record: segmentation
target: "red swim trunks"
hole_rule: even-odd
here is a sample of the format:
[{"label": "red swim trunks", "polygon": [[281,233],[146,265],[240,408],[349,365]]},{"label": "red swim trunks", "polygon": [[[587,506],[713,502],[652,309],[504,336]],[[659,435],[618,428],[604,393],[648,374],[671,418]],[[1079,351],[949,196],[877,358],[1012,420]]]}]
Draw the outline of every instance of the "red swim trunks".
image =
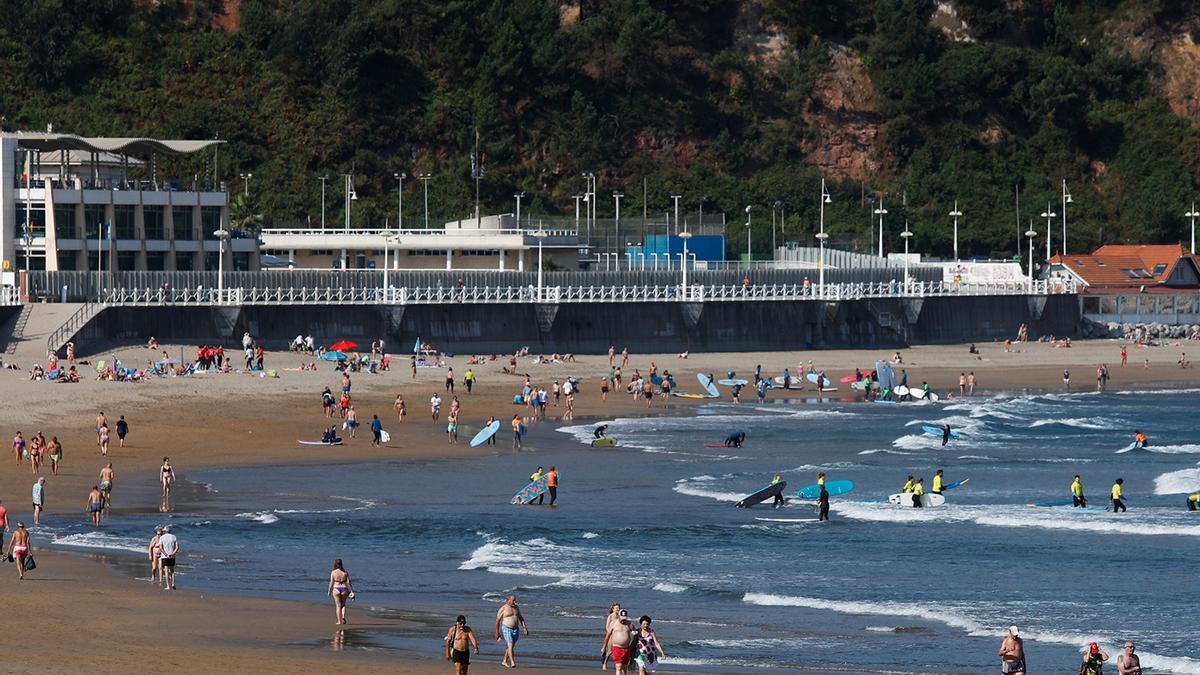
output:
[{"label": "red swim trunks", "polygon": [[614,663],[622,663],[626,662],[629,652],[629,648],[625,647],[611,646],[611,658]]}]

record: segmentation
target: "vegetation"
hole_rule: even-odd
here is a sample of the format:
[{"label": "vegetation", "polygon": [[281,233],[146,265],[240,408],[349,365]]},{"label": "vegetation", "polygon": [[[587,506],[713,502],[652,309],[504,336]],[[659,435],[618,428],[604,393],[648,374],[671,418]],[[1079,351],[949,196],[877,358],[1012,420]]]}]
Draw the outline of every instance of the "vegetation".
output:
[{"label": "vegetation", "polygon": [[[683,193],[683,209],[731,213],[731,252],[740,249],[744,206],[753,205],[755,247],[764,255],[771,241],[771,206],[779,201],[787,214],[785,238],[813,244],[820,180],[810,150],[844,130],[820,126],[816,83],[833,68],[832,49],[850,49],[871,79],[878,108],[866,117],[880,132],[873,153],[881,169],[858,180],[832,175],[825,222],[835,241],[870,246],[871,197],[886,195],[889,248],[898,248],[902,220],[912,223],[916,249],[950,253],[950,209],[959,200],[963,255],[1013,255],[1020,235],[1047,205],[1059,212],[1063,179],[1074,196],[1068,220],[1073,251],[1112,241],[1173,242],[1185,237],[1185,212],[1196,191],[1200,136],[1192,122],[1173,114],[1156,85],[1157,65],[1114,38],[1110,27],[1123,23],[1144,36],[1177,25],[1193,11],[1186,0],[1112,0],[1089,3],[965,0],[953,2],[975,41],[951,41],[931,22],[934,0],[694,0],[684,3],[644,0],[426,0],[93,0],[83,12],[66,0],[0,1],[0,122],[5,130],[54,128],[86,135],[223,138],[215,173],[237,191],[239,173],[253,172],[249,203],[238,203],[240,219],[268,225],[320,219],[320,175],[328,174],[328,221],[341,223],[342,173],[356,175],[355,223],[379,225],[395,215],[397,172],[405,172],[406,215],[416,216],[423,195],[415,174],[429,172],[429,204],[438,222],[472,212],[471,154],[478,134],[486,160],[482,203],[509,211],[513,193],[525,191],[524,212],[572,214],[584,171],[598,174],[601,194],[620,189],[625,213],[641,214],[644,178],[650,214],[670,210],[672,193]],[[213,175],[212,155],[165,162],[160,172]],[[769,29],[787,39],[783,50],[767,60],[750,47],[755,33]],[[613,200],[602,197],[599,215],[610,216]],[[1014,190],[1021,191],[1021,220],[1014,208]]]}]

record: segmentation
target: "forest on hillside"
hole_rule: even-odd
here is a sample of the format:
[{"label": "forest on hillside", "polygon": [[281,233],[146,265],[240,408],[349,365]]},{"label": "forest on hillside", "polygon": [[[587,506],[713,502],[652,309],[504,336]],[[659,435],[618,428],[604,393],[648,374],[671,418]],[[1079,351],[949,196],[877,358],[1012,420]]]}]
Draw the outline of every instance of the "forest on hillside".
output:
[{"label": "forest on hillside", "polygon": [[84,12],[67,0],[0,0],[0,127],[94,135],[224,139],[216,168],[207,154],[178,164],[181,172],[213,172],[240,192],[239,174],[254,174],[240,217],[260,213],[264,226],[319,220],[320,175],[329,175],[329,221],[341,222],[341,173],[355,174],[355,225],[394,223],[398,172],[405,172],[406,216],[415,216],[422,195],[417,173],[430,173],[429,198],[434,222],[465,216],[473,210],[472,152],[477,140],[486,158],[480,188],[485,212],[512,211],[514,193],[525,192],[525,213],[571,214],[586,171],[597,175],[600,217],[612,216],[612,191],[624,192],[623,213],[642,214],[644,183],[649,213],[668,211],[677,193],[686,212],[730,213],[731,253],[744,241],[743,208],[753,205],[755,255],[768,256],[773,208],[786,212],[783,238],[813,245],[822,177],[831,191],[825,226],[843,246],[869,247],[872,199],[886,200],[889,249],[899,248],[901,222],[912,224],[915,249],[948,256],[951,246],[950,210],[959,204],[963,256],[1012,256],[1030,219],[1044,232],[1046,205],[1061,211],[1063,180],[1074,198],[1068,208],[1071,247],[1076,253],[1105,242],[1159,243],[1186,240],[1200,161],[1194,90],[1186,91],[1187,59],[1200,33],[1196,0],[949,0],[553,0],[90,0]]}]

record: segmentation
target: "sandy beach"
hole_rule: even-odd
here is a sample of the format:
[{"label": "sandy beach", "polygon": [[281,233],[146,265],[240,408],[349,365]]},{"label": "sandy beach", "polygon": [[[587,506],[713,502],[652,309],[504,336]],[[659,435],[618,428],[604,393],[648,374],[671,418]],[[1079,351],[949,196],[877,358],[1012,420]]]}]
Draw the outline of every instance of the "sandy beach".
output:
[{"label": "sandy beach", "polygon": [[[447,444],[444,421],[436,425],[430,420],[428,399],[436,390],[449,400],[443,389],[445,369],[424,368],[412,379],[406,358],[396,358],[393,370],[379,375],[353,374],[355,405],[363,425],[357,438],[338,448],[298,446],[296,438],[318,438],[324,422],[318,394],[325,385],[336,391],[341,377],[322,362],[317,373],[288,370],[310,360],[290,353],[268,353],[266,367],[279,370],[278,380],[246,374],[219,374],[153,380],[142,384],[86,381],[75,385],[28,381],[27,371],[0,371],[10,403],[0,413],[6,433],[57,435],[65,450],[60,476],[51,476],[46,466],[48,505],[44,520],[85,520],[84,500],[106,460],[117,470],[113,519],[130,510],[154,511],[157,502],[133,503],[122,495],[129,485],[153,492],[161,457],[169,456],[181,478],[202,467],[431,459],[494,452],[485,448],[471,450],[466,443],[490,414],[503,422],[528,409],[510,404],[522,378],[500,372],[507,358],[473,367],[479,381],[473,394],[466,394],[460,381],[468,366],[465,355],[451,359],[463,408],[459,444]],[[350,647],[338,650],[330,602],[317,590],[309,603],[219,596],[188,590],[184,574],[180,593],[166,593],[106,567],[98,556],[47,551],[35,530],[31,532],[39,567],[20,583],[13,568],[0,566],[0,583],[10,607],[0,623],[32,655],[16,672],[132,671],[168,667],[176,671],[312,672],[351,667],[368,672],[449,672],[450,666],[438,661],[439,634],[430,634],[429,653],[415,663],[397,664],[395,659]],[[1073,390],[1094,390],[1097,365],[1108,364],[1111,389],[1191,385],[1200,379],[1195,369],[1180,369],[1176,362],[1191,343],[1153,348],[1129,348],[1129,365],[1120,368],[1120,342],[1095,340],[1064,349],[1032,342],[1006,354],[1000,343],[978,344],[979,355],[969,355],[967,345],[913,347],[900,351],[911,387],[927,380],[938,393],[956,392],[960,372],[975,372],[978,395],[1025,390],[1063,391],[1063,369],[1071,370]],[[771,376],[810,360],[833,380],[893,356],[890,350],[846,350],[782,353],[662,355],[633,354],[625,371],[626,383],[635,366],[646,375],[652,362],[673,373],[682,390],[696,390],[695,373],[733,371],[750,379],[757,364]],[[609,372],[608,356],[589,355],[567,364],[536,364],[524,357],[517,368],[543,387],[569,376],[579,379],[583,394],[576,399],[576,420],[650,414],[686,414],[696,402],[675,398],[665,403],[656,398],[651,409],[623,394],[600,401],[599,378]],[[29,492],[35,478],[28,465],[14,466],[0,474],[0,494],[11,518],[31,524]],[[108,460],[99,455],[92,426],[99,410],[113,422],[124,414],[132,427],[124,449],[117,447],[115,433]],[[356,612],[345,632],[345,643],[352,646],[354,630],[399,621]],[[372,447],[367,423],[378,413],[393,438],[385,447]],[[478,659],[479,672],[499,672],[499,654],[490,640],[481,640],[486,653]],[[148,350],[135,348],[116,352],[126,364],[142,364],[152,356]],[[401,393],[409,406],[405,423],[397,424],[391,403]],[[549,439],[536,422],[529,421],[529,446]],[[477,629],[486,639],[490,617],[473,617]],[[498,452],[509,452],[509,436],[501,431]],[[311,579],[312,588],[323,589],[325,579]],[[799,396],[816,395],[808,383]],[[834,397],[853,393],[843,384]],[[551,423],[563,409],[550,407]]]}]

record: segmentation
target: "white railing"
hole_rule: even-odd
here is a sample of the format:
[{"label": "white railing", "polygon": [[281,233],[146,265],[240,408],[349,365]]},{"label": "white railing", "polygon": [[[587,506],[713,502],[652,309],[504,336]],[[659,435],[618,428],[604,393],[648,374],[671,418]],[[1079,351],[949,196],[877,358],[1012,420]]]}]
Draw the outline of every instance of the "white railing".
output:
[{"label": "white railing", "polygon": [[366,228],[347,228],[332,226],[324,229],[318,228],[266,228],[261,230],[262,236],[315,236],[348,235],[359,237],[380,236],[394,237],[441,235],[524,235],[533,236],[540,231],[551,237],[561,236],[577,237],[579,232],[572,229],[504,228],[450,228],[443,226],[437,226],[426,229]]},{"label": "white railing", "polygon": [[416,287],[236,288],[217,289],[211,288],[115,288],[102,291],[101,304],[109,306],[152,305],[252,305],[437,304],[448,303],[467,304],[652,302],[851,300],[869,298],[927,298],[931,297],[1075,294],[1078,289],[1073,281],[1039,281],[1034,282],[959,284],[949,282],[871,283],[818,284],[736,285],[679,285],[539,287],[535,286]]},{"label": "white railing", "polygon": [[20,289],[15,286],[0,286],[0,306],[12,306],[21,304],[20,293]]}]

